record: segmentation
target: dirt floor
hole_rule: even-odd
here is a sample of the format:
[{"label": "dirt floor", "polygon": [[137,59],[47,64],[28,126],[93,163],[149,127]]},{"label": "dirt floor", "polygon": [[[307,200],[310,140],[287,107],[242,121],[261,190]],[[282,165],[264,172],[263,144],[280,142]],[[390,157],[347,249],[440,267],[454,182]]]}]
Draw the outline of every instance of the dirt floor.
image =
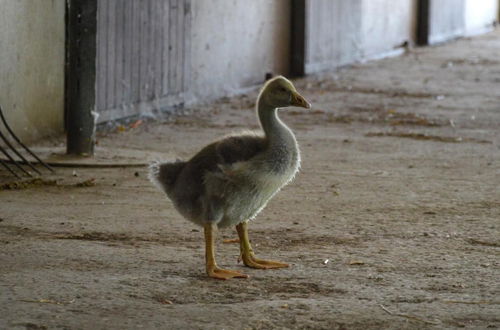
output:
[{"label": "dirt floor", "polygon": [[[302,149],[303,167],[296,180],[284,189],[250,225],[250,235],[258,256],[289,262],[291,268],[265,271],[244,268],[238,261],[238,244],[217,244],[219,264],[249,274],[251,278],[220,281],[207,278],[204,272],[203,232],[177,214],[164,195],[148,182],[145,168],[61,168],[46,181],[18,187],[4,184],[13,180],[0,171],[0,329],[139,329],[351,329],[500,328],[500,31],[481,37],[461,40],[443,46],[415,49],[400,57],[358,65],[337,72],[295,81],[298,89],[314,105],[311,111],[292,109],[282,112],[282,118],[295,132]],[[256,92],[193,109],[195,114],[99,135],[99,145],[110,148],[144,149],[187,158],[209,141],[233,131],[258,127],[253,110]],[[235,230],[221,230],[220,238],[234,238]],[[59,145],[61,140],[44,141],[42,145]]]}]

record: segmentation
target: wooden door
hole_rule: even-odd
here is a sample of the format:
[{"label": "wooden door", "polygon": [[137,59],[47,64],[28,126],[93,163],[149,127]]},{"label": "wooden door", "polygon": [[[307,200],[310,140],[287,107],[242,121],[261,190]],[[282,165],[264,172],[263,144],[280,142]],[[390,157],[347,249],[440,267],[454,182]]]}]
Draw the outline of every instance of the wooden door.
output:
[{"label": "wooden door", "polygon": [[98,5],[97,18],[96,109],[99,114],[98,123],[136,115],[152,114],[157,111],[165,111],[183,103],[189,80],[190,36],[191,17],[190,0],[99,0]]}]

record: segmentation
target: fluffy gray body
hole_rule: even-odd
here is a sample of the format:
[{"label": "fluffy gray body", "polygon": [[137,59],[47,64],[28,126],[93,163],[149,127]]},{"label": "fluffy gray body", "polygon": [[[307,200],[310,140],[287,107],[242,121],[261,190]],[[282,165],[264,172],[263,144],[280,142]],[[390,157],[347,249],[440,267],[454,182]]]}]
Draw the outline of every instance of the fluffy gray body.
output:
[{"label": "fluffy gray body", "polygon": [[[208,222],[216,223],[220,227],[235,225],[254,218],[280,189],[294,178],[300,167],[300,153],[294,134],[277,116],[278,109],[275,105],[269,104],[261,93],[258,103],[257,112],[264,134],[260,135],[247,133],[227,137],[206,146],[189,160],[169,163],[155,163],[150,166],[150,180],[165,192],[176,208],[185,218],[201,226]],[[274,84],[287,84],[288,81],[275,81]]]},{"label": "fluffy gray body", "polygon": [[163,163],[153,163],[150,168],[150,179],[165,192],[176,208],[185,218],[199,225],[209,222],[215,222],[220,227],[227,227],[255,217],[275,194],[295,176],[300,167],[300,153],[293,133],[281,123],[283,131],[279,143],[273,143],[264,137],[250,134],[230,136],[206,146],[187,162]]}]

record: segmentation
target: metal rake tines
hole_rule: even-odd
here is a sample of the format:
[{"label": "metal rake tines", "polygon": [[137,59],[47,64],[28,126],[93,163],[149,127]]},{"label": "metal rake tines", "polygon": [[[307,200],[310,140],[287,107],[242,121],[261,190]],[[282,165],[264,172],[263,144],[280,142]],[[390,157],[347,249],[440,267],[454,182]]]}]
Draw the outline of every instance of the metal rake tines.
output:
[{"label": "metal rake tines", "polygon": [[[7,132],[6,134],[2,133],[2,128],[0,125],[0,138],[3,143],[7,147],[2,147],[2,144],[0,144],[0,152],[9,160],[7,161],[0,158],[0,164],[5,168],[13,175],[18,178],[21,178],[19,174],[14,170],[16,168],[20,171],[31,178],[32,174],[21,166],[21,164],[26,165],[39,175],[43,174],[39,170],[18,151],[12,144],[7,137]],[[4,126],[14,141],[15,141],[41,164],[46,168],[52,172],[55,172],[50,166],[43,161],[25,145],[24,145],[14,133],[8,124],[3,114],[2,108],[0,106],[0,118]],[[10,152],[14,153],[21,161],[16,160]],[[9,164],[15,165],[13,167],[9,166]]]}]

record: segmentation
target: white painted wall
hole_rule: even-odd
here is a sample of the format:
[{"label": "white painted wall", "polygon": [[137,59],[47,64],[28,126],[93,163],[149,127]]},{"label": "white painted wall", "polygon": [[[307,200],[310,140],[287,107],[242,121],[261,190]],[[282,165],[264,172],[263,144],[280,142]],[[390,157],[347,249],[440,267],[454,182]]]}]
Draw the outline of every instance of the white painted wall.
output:
[{"label": "white painted wall", "polygon": [[305,73],[311,73],[329,70],[358,61],[362,55],[361,21],[362,15],[362,0],[308,0],[306,4],[306,58]]},{"label": "white painted wall", "polygon": [[465,35],[468,36],[476,35],[490,31],[493,29],[492,23],[498,19],[499,5],[499,0],[465,0]]},{"label": "white painted wall", "polygon": [[23,140],[29,142],[41,137],[62,132],[63,128],[64,102],[64,66],[65,0],[45,0],[41,1],[25,0],[0,0],[0,104],[9,123],[16,134]]},{"label": "white painted wall", "polygon": [[361,58],[367,60],[398,54],[402,52],[401,45],[406,41],[411,42],[414,37],[414,18],[416,14],[415,4],[413,0],[363,0],[362,4],[361,33],[360,48]]},{"label": "white painted wall", "polygon": [[312,73],[327,70],[331,70],[343,65],[400,54],[404,51],[402,45],[406,42],[410,43],[415,40],[416,28],[416,0],[308,0],[306,8],[307,17],[306,28],[306,73]]},{"label": "white painted wall", "polygon": [[190,87],[192,97],[198,101],[210,100],[225,95],[230,95],[250,86],[254,86],[263,82],[266,72],[272,72],[276,74],[285,74],[289,73],[290,27],[290,0],[254,0],[250,2],[242,0],[221,0],[199,1],[194,0],[192,4],[192,38],[191,51],[192,59]]}]

